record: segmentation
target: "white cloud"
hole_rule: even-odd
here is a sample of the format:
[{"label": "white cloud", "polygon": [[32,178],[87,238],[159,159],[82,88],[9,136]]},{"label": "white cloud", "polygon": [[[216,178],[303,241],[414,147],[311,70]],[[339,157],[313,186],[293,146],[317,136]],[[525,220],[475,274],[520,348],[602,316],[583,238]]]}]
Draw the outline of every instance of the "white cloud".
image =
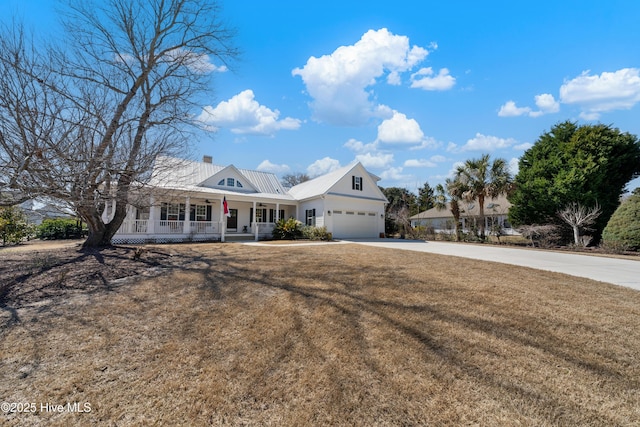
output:
[{"label": "white cloud", "polygon": [[172,61],[180,61],[192,71],[201,74],[206,74],[212,72],[224,72],[228,71],[227,67],[223,65],[221,66],[217,66],[211,62],[209,55],[196,53],[183,48],[179,48],[167,53],[167,57]]},{"label": "white cloud", "polygon": [[519,171],[519,159],[517,158],[513,158],[509,160],[508,164],[509,170],[514,177],[516,176]]},{"label": "white cloud", "polygon": [[441,163],[447,160],[446,159],[444,156],[440,155],[435,155],[431,157],[430,160],[434,162]]},{"label": "white cloud", "polygon": [[286,164],[278,165],[273,163],[266,159],[259,164],[257,168],[258,172],[259,171],[271,172],[277,174],[284,173],[290,171],[290,167]]},{"label": "white cloud", "polygon": [[468,140],[466,144],[462,147],[461,151],[492,151],[497,149],[509,147],[515,144],[515,140],[511,138],[500,138],[495,136],[485,135],[478,133],[476,133],[475,137]]},{"label": "white cloud", "polygon": [[517,107],[514,101],[508,101],[501,107],[498,113],[498,116],[503,117],[513,117],[525,115],[532,117],[538,117],[546,114],[555,113],[560,110],[560,105],[551,94],[542,94],[534,96],[535,103],[538,108],[537,112],[528,107]]},{"label": "white cloud", "polygon": [[560,105],[551,94],[541,94],[534,97],[536,105],[539,109],[541,114],[554,113],[558,112],[560,109]]},{"label": "white cloud", "polygon": [[413,151],[417,150],[430,149],[434,149],[438,148],[442,146],[442,144],[432,137],[424,137],[421,142],[420,145],[410,147],[409,150]]},{"label": "white cloud", "polygon": [[528,114],[531,112],[531,108],[527,107],[517,107],[514,101],[511,100],[502,105],[498,113],[498,116],[503,117],[514,117]]},{"label": "white cloud", "polygon": [[417,46],[410,47],[408,36],[394,35],[384,28],[376,31],[369,30],[353,45],[339,47],[332,54],[319,57],[310,57],[304,67],[292,69],[292,75],[301,77],[312,100],[311,107],[317,120],[339,125],[353,125],[362,124],[372,117],[377,117],[380,112],[371,97],[371,93],[367,89],[388,72],[387,83],[395,85],[400,84],[400,73],[408,71],[425,59],[429,52],[424,48]]},{"label": "white cloud", "polygon": [[351,137],[343,146],[357,153],[363,153],[376,150],[376,146],[375,142],[373,143],[365,144],[362,142]]},{"label": "white cloud", "polygon": [[604,72],[599,75],[591,75],[586,71],[576,78],[564,82],[560,89],[560,102],[567,104],[575,104],[581,106],[583,118],[598,119],[601,113],[621,109],[630,109],[640,101],[640,68],[625,68],[612,72]]},{"label": "white cloud", "polygon": [[411,167],[422,168],[426,167],[430,168],[432,167],[436,167],[437,165],[436,163],[430,160],[422,159],[410,159],[405,161],[403,166],[406,167]]},{"label": "white cloud", "polygon": [[525,143],[524,143],[516,145],[513,146],[513,149],[517,150],[521,150],[525,151],[532,147],[534,145],[532,144],[527,142]]},{"label": "white cloud", "polygon": [[398,181],[402,181],[411,178],[410,175],[402,175],[403,169],[401,166],[396,168],[390,168],[384,171],[380,174],[380,178],[383,180]]},{"label": "white cloud", "polygon": [[385,120],[378,126],[378,139],[380,142],[392,144],[419,144],[423,139],[424,135],[417,121],[413,119],[409,119],[403,114],[395,111],[392,118]]},{"label": "white cloud", "polygon": [[210,106],[204,107],[203,111],[197,119],[202,125],[214,130],[216,130],[222,127],[230,128],[231,132],[239,134],[249,134],[273,136],[277,131],[284,130],[295,130],[300,127],[301,121],[289,117],[279,120],[280,112],[261,105],[254,98],[254,94],[252,90],[246,90],[226,101],[220,102],[215,108]]},{"label": "white cloud", "polygon": [[317,160],[306,168],[310,176],[315,177],[320,175],[325,174],[340,168],[340,163],[338,160],[327,157],[322,158],[324,159]]},{"label": "white cloud", "polygon": [[419,69],[419,71],[411,75],[411,88],[418,88],[432,91],[435,90],[449,90],[455,85],[456,79],[449,74],[449,70],[446,68],[442,68],[435,77],[432,67]]},{"label": "white cloud", "polygon": [[356,160],[362,163],[365,168],[381,168],[389,166],[393,162],[394,158],[393,154],[387,153],[381,153],[379,152],[374,154],[370,153],[361,154],[356,156]]}]

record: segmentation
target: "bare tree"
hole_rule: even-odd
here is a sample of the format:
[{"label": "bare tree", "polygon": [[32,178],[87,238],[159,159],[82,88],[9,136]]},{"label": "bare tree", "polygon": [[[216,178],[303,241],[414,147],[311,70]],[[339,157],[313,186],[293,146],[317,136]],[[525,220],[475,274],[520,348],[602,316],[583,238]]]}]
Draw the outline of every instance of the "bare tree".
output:
[{"label": "bare tree", "polygon": [[[19,26],[5,28],[0,37],[0,71],[3,77],[0,87],[0,192],[5,204],[36,195],[48,195],[66,201],[88,225],[90,234],[84,246],[108,246],[126,216],[126,205],[132,190],[148,179],[156,156],[184,153],[190,130],[194,129],[194,98],[210,90],[210,75],[216,68],[211,61],[215,58],[225,64],[239,55],[232,45],[233,31],[221,23],[218,4],[213,0],[109,0],[103,1],[67,0],[63,19],[66,37],[60,47],[41,48],[27,39]],[[106,209],[111,209],[110,217],[105,217]]]},{"label": "bare tree", "polygon": [[592,208],[588,208],[576,202],[569,204],[557,213],[562,220],[572,227],[574,238],[574,242],[576,245],[583,244],[585,247],[589,242],[583,243],[581,240],[581,230],[595,223],[596,220],[600,215],[602,211],[598,204]]},{"label": "bare tree", "polygon": [[300,172],[290,174],[286,174],[282,177],[281,182],[283,186],[288,187],[292,187],[299,184],[310,180],[311,179],[306,173]]}]

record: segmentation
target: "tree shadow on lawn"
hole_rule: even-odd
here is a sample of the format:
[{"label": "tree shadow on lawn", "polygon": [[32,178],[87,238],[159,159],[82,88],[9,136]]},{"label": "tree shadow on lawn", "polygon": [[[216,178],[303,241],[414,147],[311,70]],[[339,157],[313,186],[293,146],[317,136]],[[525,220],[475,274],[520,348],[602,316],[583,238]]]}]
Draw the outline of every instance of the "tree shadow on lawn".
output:
[{"label": "tree shadow on lawn", "polygon": [[[639,387],[640,381],[636,378],[625,378],[622,365],[615,354],[607,353],[606,348],[592,349],[570,341],[567,334],[561,336],[560,331],[565,329],[569,331],[577,325],[553,323],[563,321],[559,319],[540,320],[535,311],[518,311],[497,303],[490,298],[482,299],[472,292],[453,287],[448,282],[431,280],[423,287],[425,304],[409,304],[396,297],[373,297],[370,290],[384,288],[395,290],[416,282],[416,278],[396,270],[391,273],[388,267],[367,266],[366,275],[377,278],[373,284],[356,285],[363,267],[336,265],[329,259],[314,266],[305,266],[303,275],[297,272],[294,265],[288,266],[289,274],[272,275],[268,273],[258,277],[250,270],[226,271],[224,280],[230,283],[248,281],[255,285],[284,291],[295,298],[299,308],[298,313],[313,311],[323,306],[332,308],[356,334],[356,342],[349,342],[358,349],[360,361],[380,376],[385,370],[385,366],[376,362],[365,333],[369,323],[363,324],[362,319],[374,319],[394,334],[401,345],[419,348],[424,363],[443,366],[449,372],[444,376],[459,375],[518,402],[521,408],[534,408],[530,416],[541,417],[550,423],[615,425],[619,421],[609,417],[597,408],[569,399],[570,390],[558,390],[555,394],[547,388],[542,380],[538,383],[535,374],[509,373],[514,367],[500,366],[500,362],[509,359],[504,349],[515,349],[516,357],[538,359],[534,364],[549,370],[549,376],[568,367],[603,385],[630,391]],[[327,272],[337,268],[341,269],[338,275],[331,275],[331,283],[321,282],[317,287],[319,272]],[[488,365],[474,355],[490,355],[498,364]],[[461,334],[453,339],[439,330],[443,326]],[[441,304],[443,297],[457,299],[454,305]],[[302,333],[299,321],[292,321],[296,333]],[[431,304],[427,302],[438,293],[442,294]],[[312,337],[306,337],[305,342],[312,342]]]},{"label": "tree shadow on lawn", "polygon": [[[149,248],[140,261],[133,261],[133,248],[117,248],[112,252],[101,252],[101,260],[91,253],[78,252],[57,258],[40,255],[14,260],[29,271],[14,275],[2,290],[1,307],[11,314],[2,330],[19,324],[18,309],[42,301],[47,302],[38,308],[38,315],[43,316],[58,311],[57,305],[76,291],[90,296],[118,291],[122,283],[117,280],[137,274],[150,278],[179,271],[198,273],[203,281],[194,287],[206,309],[215,312],[221,309],[213,302],[223,300],[237,310],[245,310],[251,317],[256,309],[284,310],[282,331],[277,332],[273,342],[259,341],[253,344],[272,348],[261,369],[242,390],[248,402],[265,401],[259,389],[279,387],[272,378],[291,368],[293,353],[309,355],[303,369],[325,377],[339,398],[335,403],[341,406],[349,382],[358,386],[355,393],[381,411],[380,417],[390,416],[375,401],[381,394],[405,396],[404,410],[418,414],[440,399],[433,390],[399,383],[396,371],[415,377],[426,376],[441,389],[458,389],[457,402],[439,402],[446,405],[474,407],[477,414],[482,412],[481,402],[484,392],[497,408],[525,419],[552,424],[583,425],[590,424],[617,425],[619,421],[588,401],[619,405],[621,397],[602,397],[610,389],[619,394],[639,387],[637,378],[625,378],[625,365],[605,348],[584,348],[570,337],[573,324],[560,316],[543,319],[535,305],[545,301],[532,301],[530,309],[517,309],[518,304],[527,306],[530,302],[515,295],[506,297],[440,277],[429,275],[430,254],[419,255],[425,266],[420,276],[400,268],[392,268],[399,260],[370,264],[363,258],[352,259],[348,249],[253,248],[219,245],[204,250]],[[535,369],[543,371],[540,375],[552,376],[569,369],[580,373],[580,378],[573,379],[560,390],[557,385],[546,385]],[[280,308],[273,300],[277,296],[290,301],[290,307]],[[48,325],[40,325],[38,336],[46,337]],[[0,270],[0,277],[5,277],[8,271],[4,265]],[[258,336],[268,334],[268,330],[257,330]],[[420,408],[409,407],[416,398]],[[600,389],[584,392],[599,383]],[[530,360],[530,366],[522,366],[522,360]],[[270,327],[257,322],[255,328]],[[528,287],[526,279],[517,286]],[[357,406],[343,409],[357,412]],[[552,273],[539,273],[556,279]],[[176,281],[171,286],[184,286]]]}]

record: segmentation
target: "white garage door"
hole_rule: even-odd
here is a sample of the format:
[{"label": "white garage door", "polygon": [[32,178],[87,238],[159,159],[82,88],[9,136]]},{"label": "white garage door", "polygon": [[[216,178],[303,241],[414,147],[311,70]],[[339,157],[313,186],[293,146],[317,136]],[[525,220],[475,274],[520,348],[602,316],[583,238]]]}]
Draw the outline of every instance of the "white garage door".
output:
[{"label": "white garage door", "polygon": [[333,238],[375,238],[379,237],[377,225],[377,214],[372,212],[351,211],[341,210],[335,210],[333,213]]}]

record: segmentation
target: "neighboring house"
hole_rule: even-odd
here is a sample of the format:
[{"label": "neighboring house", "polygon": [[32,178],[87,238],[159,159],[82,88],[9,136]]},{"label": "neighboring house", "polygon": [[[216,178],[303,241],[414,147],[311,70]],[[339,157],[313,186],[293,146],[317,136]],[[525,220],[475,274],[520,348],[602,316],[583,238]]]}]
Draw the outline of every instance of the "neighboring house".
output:
[{"label": "neighboring house", "polygon": [[[484,204],[485,226],[487,234],[490,234],[493,228],[497,223],[501,228],[501,233],[509,235],[520,234],[513,229],[507,218],[509,209],[511,204],[504,195],[493,199],[486,199]],[[412,227],[421,226],[433,228],[436,233],[454,233],[455,229],[454,217],[451,212],[449,203],[448,202],[445,209],[432,208],[411,217],[410,222]],[[460,219],[462,226],[462,230],[467,232],[474,228],[478,229],[479,211],[479,207],[477,201],[469,202],[460,201],[459,204],[461,212]]]},{"label": "neighboring house", "polygon": [[39,226],[45,219],[68,218],[75,218],[76,216],[72,209],[67,206],[63,203],[54,199],[46,197],[40,197],[23,202],[19,206],[19,207],[25,215],[28,222]]},{"label": "neighboring house", "polygon": [[[205,156],[202,163],[166,157],[157,158],[149,184],[132,193],[127,209],[127,215],[121,227],[112,240],[115,243],[130,243],[243,239],[256,240],[270,238],[276,222],[280,219],[294,218],[307,225],[325,226],[334,238],[379,237],[384,231],[384,213],[387,200],[377,186],[378,177],[371,174],[358,162],[288,189],[284,188],[276,176],[271,173],[237,168],[233,165],[221,166],[212,163],[211,157]],[[105,211],[105,222],[113,215],[114,205]]]}]

